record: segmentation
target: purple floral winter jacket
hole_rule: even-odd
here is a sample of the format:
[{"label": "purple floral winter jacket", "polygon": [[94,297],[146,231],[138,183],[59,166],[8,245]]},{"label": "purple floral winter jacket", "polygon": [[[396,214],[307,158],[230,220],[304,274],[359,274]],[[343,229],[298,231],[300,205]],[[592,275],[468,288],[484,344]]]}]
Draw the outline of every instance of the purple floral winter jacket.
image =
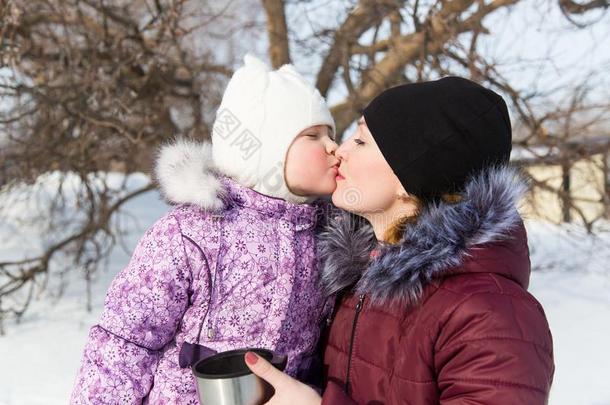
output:
[{"label": "purple floral winter jacket", "polygon": [[194,378],[189,366],[197,360],[197,350],[223,351],[246,347],[264,347],[289,356],[286,372],[297,377],[308,368],[319,336],[319,325],[323,315],[324,300],[316,287],[317,273],[314,236],[318,211],[314,205],[297,205],[262,195],[227,178],[214,175],[210,168],[209,149],[207,144],[192,145],[178,144],[163,152],[157,171],[163,191],[169,199],[182,203],[155,223],[140,240],[127,267],[116,276],[107,293],[104,309],[99,323],[91,328],[71,400],[71,404],[198,404]]}]

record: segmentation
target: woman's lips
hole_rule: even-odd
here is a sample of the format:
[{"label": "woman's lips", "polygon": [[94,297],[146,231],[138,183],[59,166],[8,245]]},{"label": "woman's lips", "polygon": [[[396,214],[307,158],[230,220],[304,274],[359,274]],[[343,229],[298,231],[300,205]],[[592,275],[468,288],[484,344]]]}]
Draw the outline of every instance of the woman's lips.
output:
[{"label": "woman's lips", "polygon": [[337,181],[339,180],[343,180],[346,178],[340,173],[339,169],[339,165],[336,165],[331,168],[334,170],[335,174],[335,178]]}]

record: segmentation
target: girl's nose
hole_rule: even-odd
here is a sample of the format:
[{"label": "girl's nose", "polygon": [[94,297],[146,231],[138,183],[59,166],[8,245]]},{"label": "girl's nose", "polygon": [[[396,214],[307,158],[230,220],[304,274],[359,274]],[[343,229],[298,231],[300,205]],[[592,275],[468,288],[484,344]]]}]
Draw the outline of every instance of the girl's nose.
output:
[{"label": "girl's nose", "polygon": [[334,141],[329,141],[326,146],[326,150],[328,154],[335,155],[335,153],[338,147],[337,143]]}]

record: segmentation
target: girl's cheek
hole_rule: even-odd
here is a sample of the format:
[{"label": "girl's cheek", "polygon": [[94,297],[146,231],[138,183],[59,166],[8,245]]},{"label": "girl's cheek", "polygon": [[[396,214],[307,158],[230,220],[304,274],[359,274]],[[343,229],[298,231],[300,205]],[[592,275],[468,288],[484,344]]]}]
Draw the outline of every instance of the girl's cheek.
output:
[{"label": "girl's cheek", "polygon": [[325,147],[321,144],[318,144],[314,147],[308,148],[306,155],[307,162],[318,164],[326,164],[327,156]]}]

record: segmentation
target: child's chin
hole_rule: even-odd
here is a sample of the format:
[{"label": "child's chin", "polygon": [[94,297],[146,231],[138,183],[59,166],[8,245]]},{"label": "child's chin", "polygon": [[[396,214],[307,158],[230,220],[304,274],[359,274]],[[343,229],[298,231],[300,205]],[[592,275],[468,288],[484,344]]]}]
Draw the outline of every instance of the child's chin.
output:
[{"label": "child's chin", "polygon": [[337,184],[336,186],[336,182],[333,178],[330,182],[329,180],[321,182],[322,183],[317,184],[314,190],[310,190],[309,194],[311,195],[324,196],[330,196],[336,190]]},{"label": "child's chin", "polygon": [[334,193],[334,192],[337,188],[337,184],[335,180],[333,178],[332,180],[327,182],[322,186],[320,192],[319,196],[320,195],[328,196]]}]

